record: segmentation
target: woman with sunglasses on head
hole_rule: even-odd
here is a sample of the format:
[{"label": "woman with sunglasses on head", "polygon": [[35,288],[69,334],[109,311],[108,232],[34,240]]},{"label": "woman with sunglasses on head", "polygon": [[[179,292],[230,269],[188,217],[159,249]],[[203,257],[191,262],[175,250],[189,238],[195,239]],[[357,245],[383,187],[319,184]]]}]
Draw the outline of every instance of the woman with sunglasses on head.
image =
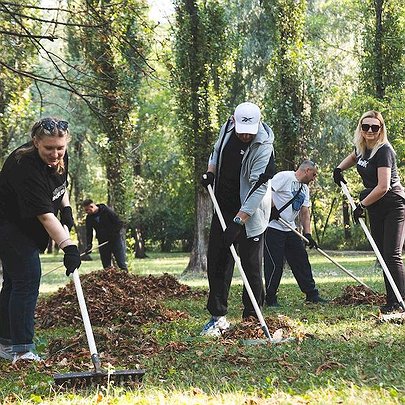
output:
[{"label": "woman with sunglasses on head", "polygon": [[[373,110],[363,114],[359,121],[354,138],[355,150],[349,155],[334,169],[333,176],[335,183],[341,186],[341,182],[347,184],[341,172],[355,165],[365,188],[360,194],[360,201],[353,213],[354,220],[357,222],[367,208],[370,223],[371,233],[384,259],[402,298],[405,298],[405,274],[402,259],[402,247],[404,243],[405,219],[405,194],[399,178],[396,162],[396,154],[388,140],[386,127],[381,113]],[[399,304],[388,280],[384,275],[384,279],[387,293],[386,304],[380,308],[383,313],[387,313],[399,309]]]},{"label": "woman with sunglasses on head", "polygon": [[[14,362],[21,361],[42,361],[35,353],[34,334],[34,313],[38,296],[41,273],[39,253],[45,251],[50,236],[64,252],[64,262],[67,276],[80,266],[81,262],[77,247],[68,237],[63,225],[70,229],[73,225],[73,219],[67,191],[67,158],[66,149],[69,139],[68,123],[54,118],[45,118],[35,123],[32,128],[30,141],[13,151],[6,160],[0,174],[0,257],[3,267],[3,282],[0,294],[0,357]],[[61,215],[61,223],[56,216],[59,211]]]}]

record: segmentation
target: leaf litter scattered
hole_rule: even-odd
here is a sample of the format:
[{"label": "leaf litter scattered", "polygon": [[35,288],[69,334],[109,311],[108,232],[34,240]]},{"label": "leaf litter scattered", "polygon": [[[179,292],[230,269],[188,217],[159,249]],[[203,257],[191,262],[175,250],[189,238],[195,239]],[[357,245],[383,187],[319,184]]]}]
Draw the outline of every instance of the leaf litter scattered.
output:
[{"label": "leaf litter scattered", "polygon": [[[164,300],[169,298],[200,298],[206,296],[206,292],[179,283],[176,278],[168,274],[161,276],[138,276],[112,268],[107,270],[96,271],[81,277],[82,286],[93,328],[98,351],[103,365],[113,364],[122,367],[133,367],[143,363],[143,359],[162,352],[180,353],[189,350],[191,343],[171,342],[164,345],[158,343],[156,338],[141,327],[148,323],[163,323],[187,319],[189,313],[164,307]],[[71,371],[81,371],[92,368],[88,348],[73,281],[55,293],[39,302],[36,311],[36,323],[39,328],[47,329],[53,327],[73,326],[77,331],[75,336],[54,338],[48,342],[48,351],[47,360],[44,365],[44,371],[57,367],[59,372],[61,368]],[[221,337],[221,343],[232,344],[243,339],[261,339],[266,338],[257,319],[253,318],[235,325]],[[279,315],[279,317],[265,319],[271,334],[282,331],[284,337],[292,336],[294,328],[289,317]]]},{"label": "leaf litter scattered", "polygon": [[337,305],[362,305],[366,304],[371,305],[381,305],[385,303],[385,294],[377,294],[369,289],[362,285],[356,286],[347,286],[344,288],[342,296],[335,298],[330,302]]}]

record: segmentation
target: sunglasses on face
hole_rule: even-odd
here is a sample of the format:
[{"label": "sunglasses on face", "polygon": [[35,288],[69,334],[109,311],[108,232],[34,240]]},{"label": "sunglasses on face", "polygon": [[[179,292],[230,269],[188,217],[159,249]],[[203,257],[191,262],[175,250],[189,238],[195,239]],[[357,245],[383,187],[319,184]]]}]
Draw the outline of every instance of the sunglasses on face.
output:
[{"label": "sunglasses on face", "polygon": [[371,127],[371,131],[374,133],[378,132],[380,130],[381,126],[376,124],[372,125],[368,124],[362,124],[361,126],[361,130],[365,132],[368,132]]},{"label": "sunglasses on face", "polygon": [[68,128],[68,122],[66,121],[60,121],[54,122],[56,121],[49,119],[42,120],[40,125],[46,130],[50,132],[52,132],[55,128],[56,127],[61,130],[66,131]]}]

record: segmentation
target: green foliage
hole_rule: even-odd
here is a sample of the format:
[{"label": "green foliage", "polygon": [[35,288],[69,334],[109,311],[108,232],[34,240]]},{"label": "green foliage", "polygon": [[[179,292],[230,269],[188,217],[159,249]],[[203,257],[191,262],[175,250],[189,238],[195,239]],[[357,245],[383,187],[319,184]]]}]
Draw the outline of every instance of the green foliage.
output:
[{"label": "green foliage", "polygon": [[367,0],[359,3],[359,7],[362,15],[362,41],[360,53],[361,73],[361,88],[362,92],[381,99],[385,97],[387,89],[401,89],[405,82],[405,69],[404,65],[405,59],[405,25],[403,16],[405,15],[405,5],[401,2],[394,0]]},{"label": "green foliage", "polygon": [[174,71],[177,101],[177,113],[183,129],[178,134],[185,153],[195,169],[193,174],[196,179],[206,170],[206,163],[220,123],[217,109],[223,105],[223,86],[222,82],[227,71],[224,62],[227,58],[226,33],[226,22],[224,10],[219,1],[212,1],[200,3],[192,0],[176,1],[176,14],[177,24],[175,44],[175,59],[176,63]]},{"label": "green foliage", "polygon": [[133,148],[139,143],[139,138],[130,119],[130,114],[136,111],[136,103],[140,82],[146,63],[145,59],[148,37],[143,21],[146,20],[144,2],[140,0],[125,1],[125,7],[120,3],[112,4],[107,1],[73,1],[68,2],[72,10],[78,9],[87,11],[83,13],[75,13],[74,20],[82,24],[82,28],[69,32],[69,47],[72,57],[82,58],[82,70],[92,72],[82,78],[83,88],[91,88],[97,97],[88,104],[97,117],[98,138],[93,139],[106,172],[108,196],[108,202],[122,218],[128,220],[132,209],[133,191],[133,173],[137,170],[128,156],[131,156]]},{"label": "green foliage", "polygon": [[28,7],[38,5],[38,0],[17,4],[19,2],[2,4],[0,11],[0,25],[1,29],[0,38],[0,167],[7,154],[13,149],[28,140],[26,128],[32,123],[33,115],[29,108],[30,100],[29,86],[31,80],[15,73],[19,71],[29,71],[37,64],[37,49],[32,41],[26,35],[28,31],[33,35],[40,34],[41,25],[31,17],[38,17],[39,11]]},{"label": "green foliage", "polygon": [[276,134],[275,143],[278,160],[278,170],[296,169],[305,152],[305,140],[303,129],[303,73],[303,48],[306,1],[284,0],[276,0],[263,3],[273,18],[275,26],[275,37],[276,47],[268,71],[270,86],[270,90],[267,97],[273,130]]}]

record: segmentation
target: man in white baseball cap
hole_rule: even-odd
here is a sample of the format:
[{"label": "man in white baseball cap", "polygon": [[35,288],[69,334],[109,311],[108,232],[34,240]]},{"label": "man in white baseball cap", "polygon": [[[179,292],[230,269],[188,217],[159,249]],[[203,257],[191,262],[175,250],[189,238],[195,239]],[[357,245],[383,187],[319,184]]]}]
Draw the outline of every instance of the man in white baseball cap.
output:
[{"label": "man in white baseball cap", "polygon": [[[207,269],[209,285],[209,293],[207,305],[211,318],[203,328],[201,335],[220,336],[229,326],[226,316],[228,309],[228,298],[234,267],[234,260],[229,248],[233,244],[237,247],[243,268],[258,305],[262,306],[264,302],[264,290],[261,271],[263,256],[263,234],[266,229],[271,209],[271,190],[268,179],[274,175],[273,133],[267,125],[261,122],[260,108],[255,103],[245,102],[236,107],[234,113],[222,127],[208,162],[208,170],[202,177],[201,184],[205,187],[212,186],[227,227],[223,232],[216,212],[214,212],[210,230],[207,257]],[[243,310],[242,318],[257,317],[245,287],[242,294]]]},{"label": "man in white baseball cap", "polygon": [[249,102],[244,102],[237,106],[234,113],[235,127],[236,132],[240,134],[247,133],[256,135],[258,131],[261,115],[260,108],[256,104]]}]

